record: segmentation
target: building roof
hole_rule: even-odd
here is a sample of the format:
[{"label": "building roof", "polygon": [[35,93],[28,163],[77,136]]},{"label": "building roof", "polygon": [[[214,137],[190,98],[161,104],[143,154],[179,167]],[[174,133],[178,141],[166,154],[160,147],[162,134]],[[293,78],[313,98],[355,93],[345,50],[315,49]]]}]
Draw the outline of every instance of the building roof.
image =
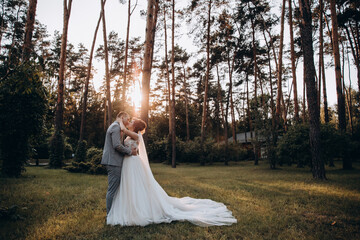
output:
[{"label": "building roof", "polygon": [[[236,139],[238,143],[251,143],[253,139],[256,135],[255,136],[255,131],[250,132],[249,130],[249,132],[237,133],[236,135]],[[260,134],[259,135],[259,140],[263,142],[265,141],[265,137]],[[229,137],[231,138],[228,138],[228,142],[231,143],[233,142],[233,137]]]}]

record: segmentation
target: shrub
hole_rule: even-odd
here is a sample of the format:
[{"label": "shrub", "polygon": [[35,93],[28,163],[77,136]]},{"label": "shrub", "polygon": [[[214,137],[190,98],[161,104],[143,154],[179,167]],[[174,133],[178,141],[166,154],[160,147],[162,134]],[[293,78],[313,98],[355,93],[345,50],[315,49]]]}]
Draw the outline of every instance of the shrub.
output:
[{"label": "shrub", "polygon": [[[177,139],[176,146],[176,159],[178,163],[200,163],[202,159],[204,163],[220,162],[229,161],[239,161],[244,160],[250,158],[252,151],[245,148],[239,144],[229,144],[228,152],[228,156],[226,156],[225,145],[222,144],[218,146],[216,142],[212,139],[206,139],[202,151],[201,146],[200,138],[195,138],[194,140],[186,141],[182,141],[181,139]],[[154,162],[166,162],[170,161],[171,157],[168,153],[171,149],[171,145],[167,143],[167,139],[163,139],[149,143],[148,151],[149,157],[149,161]]]},{"label": "shrub", "polygon": [[61,131],[55,131],[54,135],[50,138],[50,145],[49,150],[50,148],[49,161],[49,166],[52,168],[60,168],[63,166],[64,152],[64,148],[65,144],[63,132]]},{"label": "shrub", "polygon": [[72,162],[70,166],[67,166],[63,169],[65,169],[71,172],[78,173],[100,174],[106,174],[107,172],[106,167],[102,165],[101,164],[102,154],[102,150],[94,147],[92,147],[88,149],[86,153],[86,157],[84,161],[78,162],[75,160]]},{"label": "shrub", "polygon": [[87,145],[87,142],[84,140],[80,141],[79,140],[75,154],[75,159],[73,159],[77,162],[86,162]]},{"label": "shrub", "polygon": [[167,160],[167,152],[168,146],[167,139],[161,139],[151,142],[149,142],[147,151],[148,153],[149,161],[156,162],[163,162]]},{"label": "shrub", "polygon": [[64,155],[65,159],[69,159],[72,158],[73,150],[72,146],[66,141],[65,142],[64,151]]},{"label": "shrub", "polygon": [[[307,165],[311,166],[311,157],[309,137],[309,128],[308,124],[300,124],[289,128],[287,133],[282,136],[278,141],[277,152],[279,159],[282,163],[286,163],[290,164],[295,163],[300,167]],[[334,157],[343,159],[351,157],[351,152],[354,151],[357,146],[355,142],[351,142],[350,137],[345,133],[341,133],[331,124],[323,124],[320,128],[321,151],[321,155],[325,163],[332,165]]]},{"label": "shrub", "polygon": [[[100,154],[102,157],[102,151],[103,153],[102,149],[96,148],[97,147],[92,147],[88,149],[86,153],[86,161],[90,161],[95,155]],[[101,160],[99,163],[100,165]]]}]

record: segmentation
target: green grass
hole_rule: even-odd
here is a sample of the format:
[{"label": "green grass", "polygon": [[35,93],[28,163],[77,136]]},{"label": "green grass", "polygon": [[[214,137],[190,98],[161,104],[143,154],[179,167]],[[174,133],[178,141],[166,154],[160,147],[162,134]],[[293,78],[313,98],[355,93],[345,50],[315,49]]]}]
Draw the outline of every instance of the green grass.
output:
[{"label": "green grass", "polygon": [[268,170],[268,164],[260,161],[260,166],[253,166],[253,162],[232,163],[228,166],[216,165],[201,167],[197,165],[179,165],[176,169],[160,164],[151,164],[155,177],[169,195],[179,197],[189,196],[197,198],[208,198],[225,203],[239,221],[231,226],[201,228],[186,222],[177,222],[140,227],[136,226],[132,227],[108,226],[105,223],[106,212],[105,207],[105,199],[107,184],[107,177],[72,173],[62,170],[55,170],[42,167],[28,167],[24,177],[16,179],[0,179],[0,207],[18,206],[17,214],[26,219],[20,220],[0,219],[0,239],[360,239],[360,165],[355,163],[355,170],[344,171],[340,167],[327,169],[328,181],[314,181],[308,168],[302,169],[291,167],[283,167],[277,170]]}]

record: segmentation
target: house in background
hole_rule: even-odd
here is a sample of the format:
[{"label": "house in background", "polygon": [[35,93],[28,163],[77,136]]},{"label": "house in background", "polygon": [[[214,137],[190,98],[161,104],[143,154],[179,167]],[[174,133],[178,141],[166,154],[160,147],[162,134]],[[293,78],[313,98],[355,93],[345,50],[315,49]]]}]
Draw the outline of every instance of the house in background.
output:
[{"label": "house in background", "polygon": [[[253,132],[249,132],[237,133],[236,136],[236,140],[237,144],[241,144],[244,147],[248,149],[253,149],[256,135],[255,136],[255,131],[251,131]],[[259,158],[265,158],[266,156],[266,138],[262,135],[259,134],[258,140],[260,143],[260,149],[259,154],[260,154]],[[228,140],[229,143],[233,143],[233,137],[228,138]]]}]

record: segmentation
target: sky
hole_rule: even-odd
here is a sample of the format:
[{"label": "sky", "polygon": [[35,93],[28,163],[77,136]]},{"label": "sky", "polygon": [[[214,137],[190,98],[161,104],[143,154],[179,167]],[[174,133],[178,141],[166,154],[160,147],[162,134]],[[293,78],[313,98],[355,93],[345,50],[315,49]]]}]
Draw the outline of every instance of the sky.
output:
[{"label": "sky", "polygon": [[[75,46],[82,43],[90,50],[95,28],[97,23],[101,8],[99,0],[73,0],[68,32],[68,41]],[[59,0],[38,0],[37,7],[37,13],[36,18],[43,24],[47,26],[48,33],[53,37],[55,29],[62,34],[63,20],[63,1]],[[107,33],[111,31],[117,32],[121,38],[125,39],[126,35],[127,15],[127,4],[121,4],[119,0],[107,0],[105,9]],[[141,10],[146,10],[147,6],[147,1],[143,0],[138,0],[138,4],[132,16],[130,31],[130,37],[140,37],[144,39],[145,34],[146,18],[139,15]],[[326,72],[327,80],[327,89],[329,105],[332,106],[336,103],[335,72],[334,68],[328,68]],[[104,62],[100,62],[96,60],[93,62],[97,72],[94,78],[93,82],[96,89],[100,87],[104,72]],[[197,48],[192,45],[191,39],[187,39],[186,34],[181,38],[176,38],[176,43],[182,47],[188,49],[190,52]],[[297,65],[298,93],[299,97],[302,96],[302,61]],[[354,88],[357,80],[355,67],[351,66],[351,73],[352,87]],[[100,27],[97,39],[97,43],[95,49],[101,44],[103,44],[102,31],[102,27]],[[284,43],[288,44],[289,40],[288,35],[288,25],[285,26],[285,36]],[[345,81],[348,85],[348,67],[345,63]],[[272,6],[277,6],[277,0],[271,0]],[[189,0],[181,0],[179,3],[186,4]],[[275,7],[273,11],[279,11]],[[318,59],[315,54],[315,61]]]}]

